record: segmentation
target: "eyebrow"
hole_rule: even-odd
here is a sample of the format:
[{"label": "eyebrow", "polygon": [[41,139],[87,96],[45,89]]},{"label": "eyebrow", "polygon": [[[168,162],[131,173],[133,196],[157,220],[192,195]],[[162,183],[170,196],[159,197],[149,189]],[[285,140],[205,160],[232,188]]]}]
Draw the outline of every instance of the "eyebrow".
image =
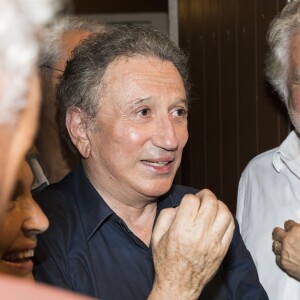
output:
[{"label": "eyebrow", "polygon": [[[149,101],[153,98],[152,97],[149,97],[145,98],[140,98],[136,100],[131,103],[132,106],[141,104],[141,103]],[[184,98],[179,98],[177,102],[180,103],[185,103],[188,107],[188,100]]]},{"label": "eyebrow", "polygon": [[141,103],[149,101],[153,98],[152,97],[149,97],[145,98],[141,98],[137,99],[132,102],[132,106],[141,104]]}]

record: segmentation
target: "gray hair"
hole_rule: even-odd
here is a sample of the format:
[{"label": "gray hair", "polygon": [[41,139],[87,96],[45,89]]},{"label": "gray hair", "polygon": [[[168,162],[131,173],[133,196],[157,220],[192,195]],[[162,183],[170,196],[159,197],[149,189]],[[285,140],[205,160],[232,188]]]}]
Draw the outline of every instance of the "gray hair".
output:
[{"label": "gray hair", "polygon": [[287,84],[289,63],[288,63],[291,38],[300,30],[300,1],[295,1],[286,5],[280,14],[274,19],[270,25],[269,31],[267,36],[267,40],[270,48],[270,51],[266,58],[266,75],[269,81],[277,92],[278,92],[282,100],[287,107],[289,95]]},{"label": "gray hair", "polygon": [[62,38],[63,34],[69,31],[73,30],[77,30],[88,31],[92,33],[100,33],[105,29],[105,25],[98,20],[94,19],[90,19],[78,16],[70,15],[66,15],[55,19],[45,30],[45,42],[41,50],[40,61],[40,67],[46,66],[49,68],[41,68],[42,73],[50,73],[52,68],[55,64],[61,55],[63,50],[61,43]]},{"label": "gray hair", "polygon": [[42,28],[48,23],[55,13],[60,7],[60,1],[54,0],[0,0],[0,107],[0,124],[14,124],[18,117],[19,112],[26,107],[27,103],[26,98],[26,93],[29,77],[32,73],[36,65],[40,48],[40,39],[42,32]]},{"label": "gray hair", "polygon": [[91,121],[97,115],[102,89],[102,78],[106,71],[110,63],[121,57],[132,57],[136,55],[141,55],[147,57],[156,57],[163,61],[168,61],[172,62],[179,72],[182,78],[187,96],[189,92],[189,84],[187,60],[187,55],[169,39],[168,35],[149,26],[138,25],[134,26],[118,25],[111,25],[104,33],[95,35],[91,37],[83,43],[74,51],[72,59],[68,62],[61,82],[58,88],[58,116],[63,136],[74,151],[74,148],[70,139],[68,133],[65,123],[66,115],[68,109],[76,107],[81,109]]}]

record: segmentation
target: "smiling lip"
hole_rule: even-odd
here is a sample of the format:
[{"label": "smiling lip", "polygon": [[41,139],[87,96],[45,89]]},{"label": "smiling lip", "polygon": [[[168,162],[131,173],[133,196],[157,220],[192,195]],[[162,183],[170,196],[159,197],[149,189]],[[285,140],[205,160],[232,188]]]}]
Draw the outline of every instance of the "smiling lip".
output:
[{"label": "smiling lip", "polygon": [[31,272],[33,268],[33,263],[32,259],[34,255],[34,249],[32,248],[30,249],[11,252],[4,254],[1,260],[1,263],[5,265],[7,268],[14,269],[20,269],[23,271]]},{"label": "smiling lip", "polygon": [[162,174],[166,174],[170,172],[172,168],[174,160],[175,159],[169,159],[171,160],[165,159],[161,159],[163,160],[142,160],[142,163],[153,170],[157,173]]}]

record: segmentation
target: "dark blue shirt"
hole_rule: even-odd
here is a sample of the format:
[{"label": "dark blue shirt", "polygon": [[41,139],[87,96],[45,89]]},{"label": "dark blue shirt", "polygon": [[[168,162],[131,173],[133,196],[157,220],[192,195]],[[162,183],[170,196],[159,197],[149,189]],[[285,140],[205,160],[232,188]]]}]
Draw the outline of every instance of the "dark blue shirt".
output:
[{"label": "dark blue shirt", "polygon": [[[50,225],[48,230],[39,237],[34,274],[37,280],[48,283],[105,300],[122,299],[137,300],[146,299],[152,288],[154,277],[154,271],[151,248],[144,244],[107,205],[86,177],[81,164],[75,170],[59,183],[51,185],[37,194],[35,198],[49,219]],[[262,299],[268,299],[266,294],[259,282],[255,266],[249,253],[246,249],[239,233],[237,222],[233,239],[228,252],[217,274],[204,290],[201,299],[247,299],[251,300]],[[170,192],[160,198],[158,202],[157,216],[163,208],[178,206],[183,196],[188,193],[195,193],[196,189],[180,186],[173,186]]]}]

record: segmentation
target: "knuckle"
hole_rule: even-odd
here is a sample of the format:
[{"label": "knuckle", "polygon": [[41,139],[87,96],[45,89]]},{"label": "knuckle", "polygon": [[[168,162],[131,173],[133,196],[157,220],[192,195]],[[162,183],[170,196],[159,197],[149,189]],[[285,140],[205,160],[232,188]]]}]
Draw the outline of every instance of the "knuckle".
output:
[{"label": "knuckle", "polygon": [[165,208],[161,210],[160,215],[163,215],[164,216],[169,214],[173,212],[174,208]]},{"label": "knuckle", "polygon": [[277,235],[278,229],[280,228],[276,227],[275,227],[272,232],[272,236]]},{"label": "knuckle", "polygon": [[182,198],[181,202],[192,202],[199,203],[199,198],[196,196],[192,194],[187,194]]},{"label": "knuckle", "polygon": [[218,207],[218,201],[214,194],[208,194],[204,196],[202,200],[202,202],[208,205],[210,205],[216,208]]},{"label": "knuckle", "polygon": [[230,214],[231,216],[231,214],[227,206],[223,201],[219,200],[217,200],[218,205],[219,209]]},{"label": "knuckle", "polygon": [[207,189],[204,189],[201,191],[205,194],[204,195],[208,196],[212,196],[215,197],[215,195],[211,190]]}]

